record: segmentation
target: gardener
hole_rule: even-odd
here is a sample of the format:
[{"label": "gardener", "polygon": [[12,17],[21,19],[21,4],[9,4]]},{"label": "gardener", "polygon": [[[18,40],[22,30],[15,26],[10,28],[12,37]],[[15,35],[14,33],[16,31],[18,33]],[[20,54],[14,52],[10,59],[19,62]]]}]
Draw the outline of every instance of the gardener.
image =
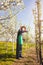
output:
[{"label": "gardener", "polygon": [[24,27],[23,25],[18,31],[17,37],[17,41],[16,50],[16,59],[22,58],[22,46],[23,42],[22,33],[27,32],[26,29],[25,25]]}]

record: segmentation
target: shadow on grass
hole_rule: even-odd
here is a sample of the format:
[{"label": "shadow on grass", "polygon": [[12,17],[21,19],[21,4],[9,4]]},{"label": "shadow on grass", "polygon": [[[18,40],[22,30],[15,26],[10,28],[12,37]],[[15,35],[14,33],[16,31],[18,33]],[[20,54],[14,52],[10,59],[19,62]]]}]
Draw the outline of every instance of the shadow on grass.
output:
[{"label": "shadow on grass", "polygon": [[7,54],[9,53],[5,54],[0,54],[0,61],[14,61],[14,60],[16,57],[16,55],[12,54]]}]

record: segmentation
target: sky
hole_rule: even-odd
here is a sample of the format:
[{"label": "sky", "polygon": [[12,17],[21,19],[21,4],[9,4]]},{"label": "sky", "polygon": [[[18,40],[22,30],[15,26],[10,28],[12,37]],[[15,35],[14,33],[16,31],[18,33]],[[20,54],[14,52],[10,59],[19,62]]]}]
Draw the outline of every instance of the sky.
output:
[{"label": "sky", "polygon": [[[34,20],[34,16],[32,11],[35,7],[36,2],[35,4],[36,0],[23,0],[24,2],[25,7],[23,11],[18,14],[18,20],[20,20],[21,20],[23,25],[30,26],[31,30],[30,28],[30,33],[34,35],[33,33],[35,33],[35,29]],[[43,0],[41,0],[42,12],[42,20],[43,18]],[[19,22],[20,22],[21,21],[19,21]]]},{"label": "sky", "polygon": [[[21,20],[23,26],[24,25],[31,27],[31,29],[30,29],[33,35],[34,31],[34,18],[32,10],[33,8],[34,10],[35,0],[23,0],[24,2],[25,7],[23,11],[18,14],[18,20],[20,20]],[[20,21],[19,21],[19,22],[20,22]]]},{"label": "sky", "polygon": [[[32,35],[33,34],[35,30],[34,19],[33,12],[31,11],[35,8],[35,4],[36,0],[23,0],[25,6],[24,10],[23,10],[17,14],[17,20],[22,23],[22,25],[30,26],[31,30]],[[42,12],[43,14],[43,0],[41,0],[42,8]],[[1,10],[0,15],[0,16],[4,14],[4,11],[3,13]],[[42,19],[43,19],[43,15],[42,14]],[[2,12],[2,13],[1,14],[1,12]],[[6,11],[5,13],[6,14]]]}]

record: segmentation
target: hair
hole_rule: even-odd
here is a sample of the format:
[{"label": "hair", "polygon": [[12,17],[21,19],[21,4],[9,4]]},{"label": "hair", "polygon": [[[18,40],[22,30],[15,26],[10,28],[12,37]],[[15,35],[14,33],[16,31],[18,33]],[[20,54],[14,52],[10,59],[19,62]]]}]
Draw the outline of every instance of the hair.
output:
[{"label": "hair", "polygon": [[21,30],[23,30],[23,27],[26,31],[26,27],[25,26],[21,26],[20,29]]}]

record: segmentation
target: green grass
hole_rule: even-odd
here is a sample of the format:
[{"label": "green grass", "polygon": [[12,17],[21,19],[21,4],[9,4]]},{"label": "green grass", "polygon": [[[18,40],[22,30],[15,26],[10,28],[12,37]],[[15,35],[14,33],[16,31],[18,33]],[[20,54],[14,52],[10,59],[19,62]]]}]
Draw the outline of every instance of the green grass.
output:
[{"label": "green grass", "polygon": [[[15,59],[16,55],[16,43],[14,43],[14,53],[12,50],[12,43],[10,42],[0,42],[0,65],[13,65],[14,61],[16,58]],[[25,50],[35,46],[35,44],[27,43],[29,44],[24,43],[23,46],[22,54],[23,52],[23,55]],[[8,47],[7,52],[6,54],[6,43]]]}]

